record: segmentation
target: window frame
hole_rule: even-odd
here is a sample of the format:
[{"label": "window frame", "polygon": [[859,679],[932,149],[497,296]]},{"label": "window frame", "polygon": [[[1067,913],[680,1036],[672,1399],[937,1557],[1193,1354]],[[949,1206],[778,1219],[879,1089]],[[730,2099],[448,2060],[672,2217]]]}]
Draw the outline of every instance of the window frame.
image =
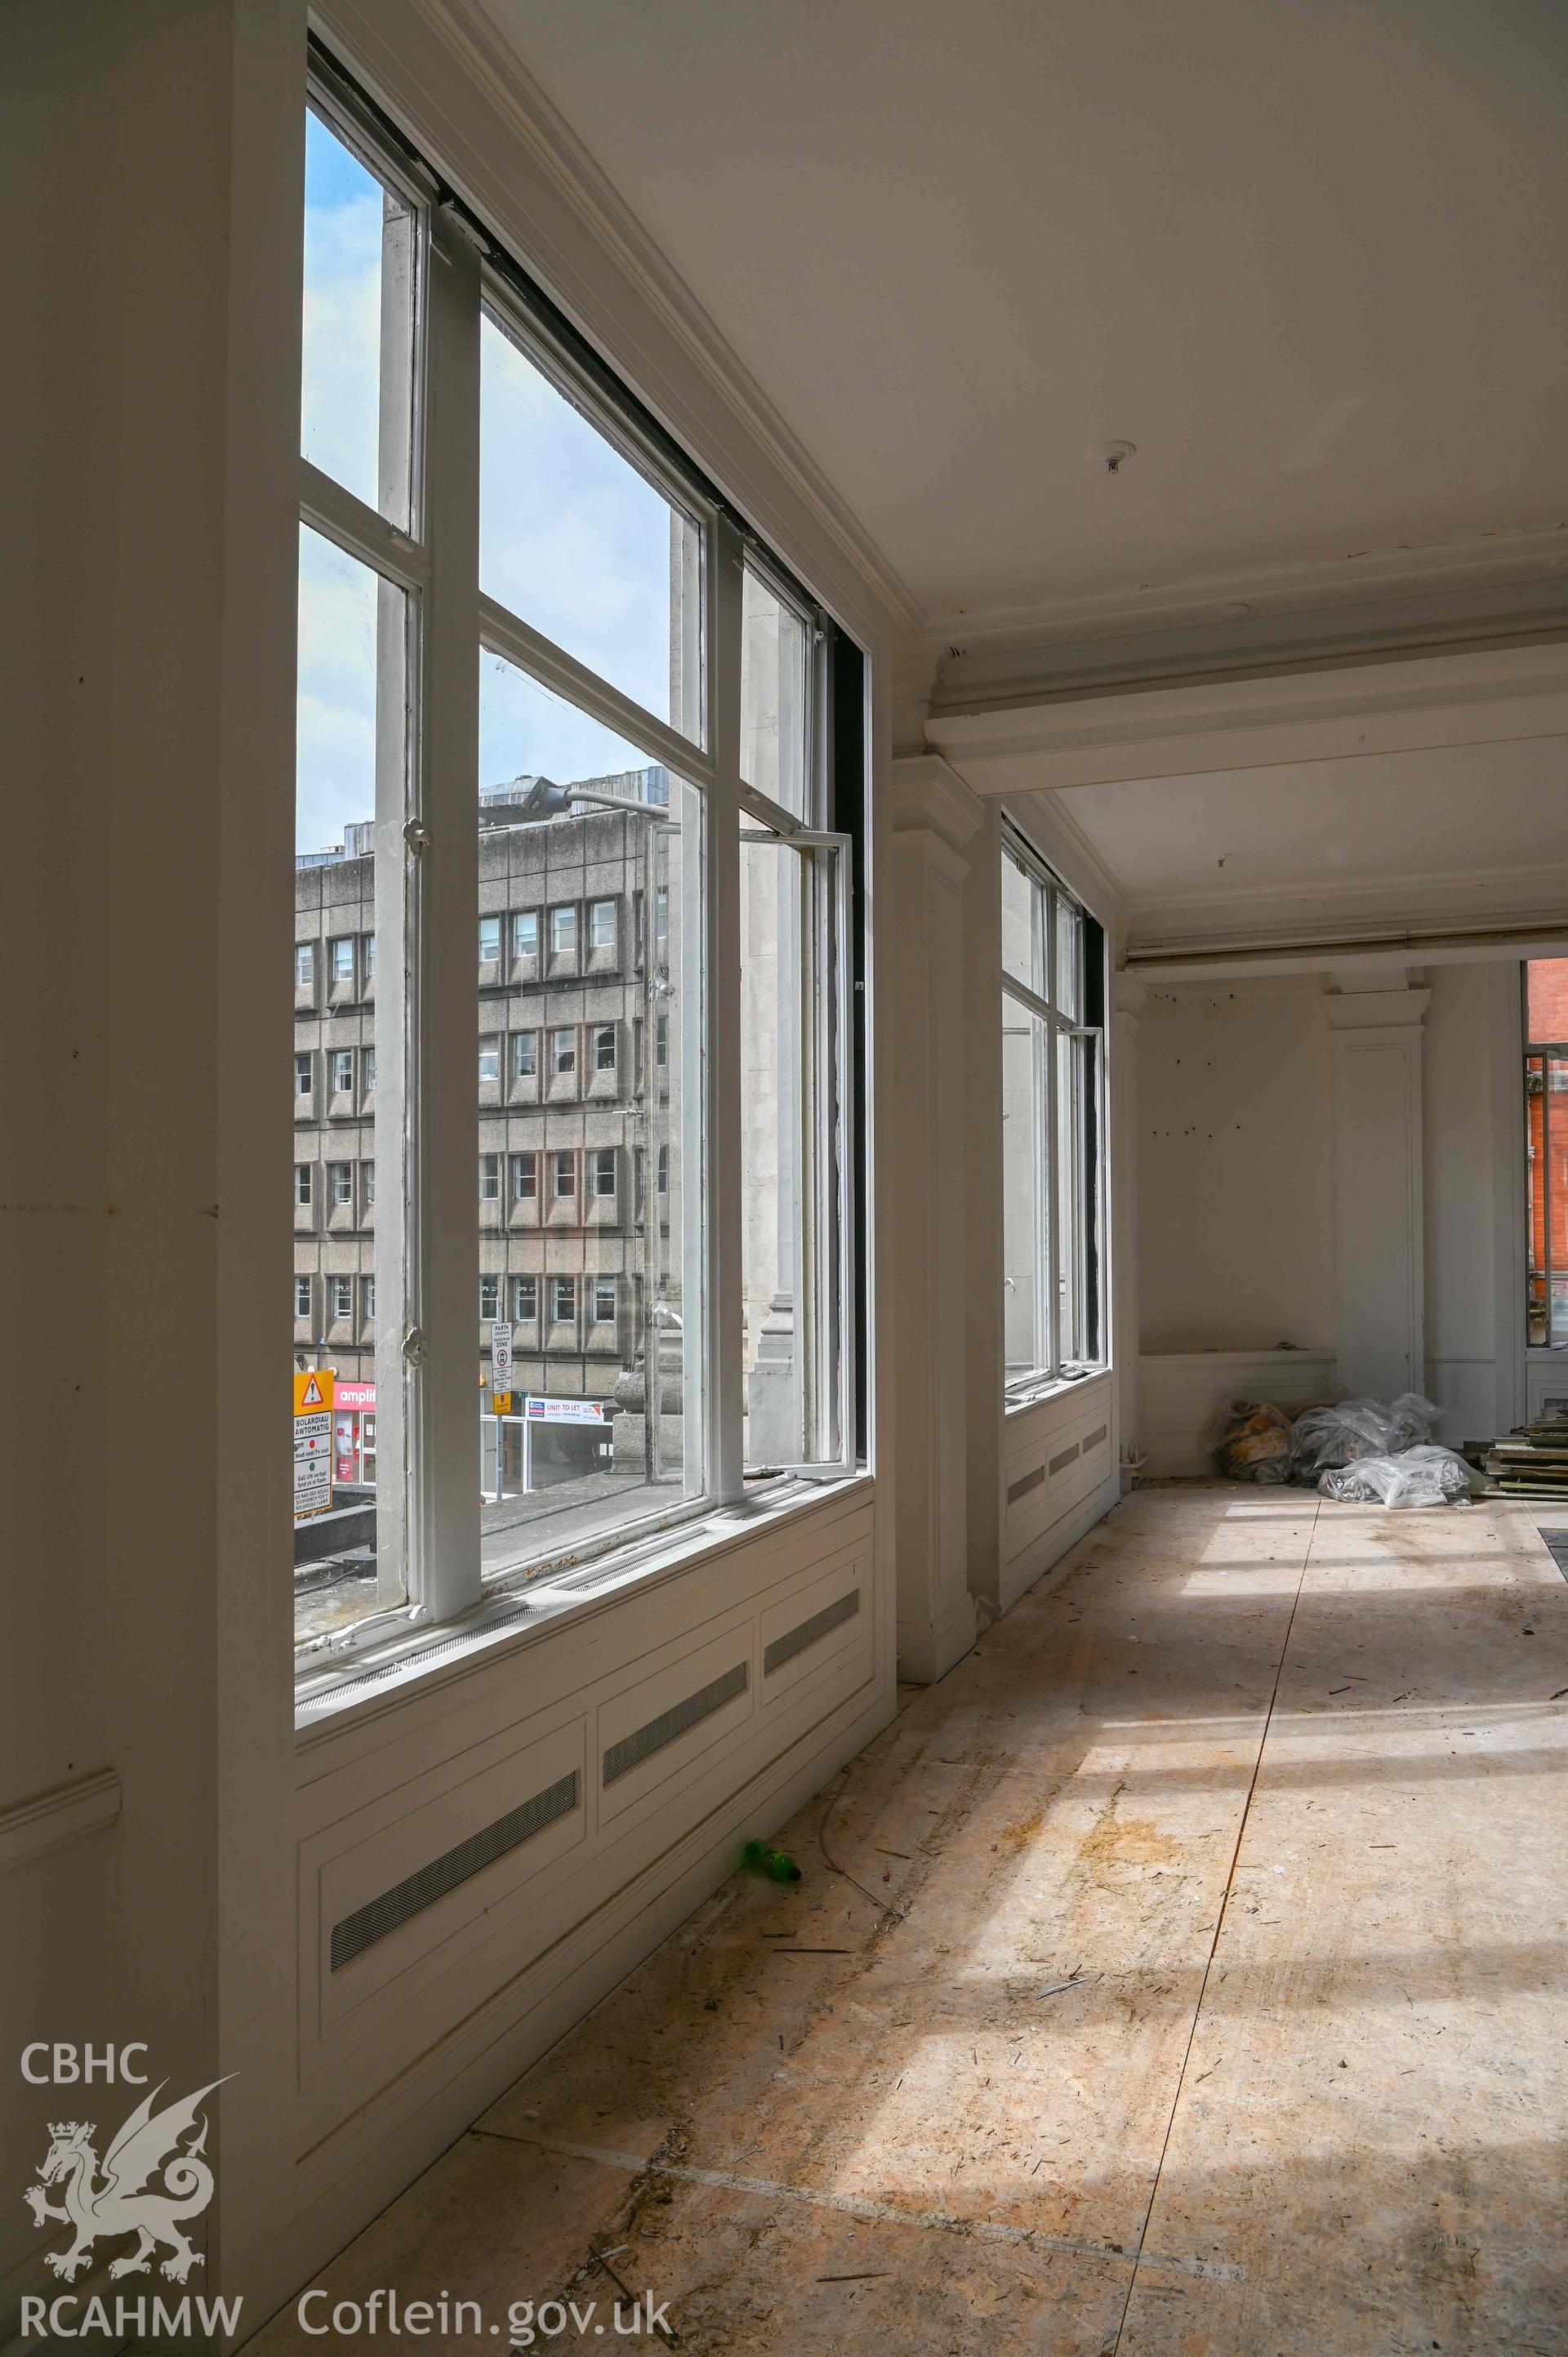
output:
[{"label": "window frame", "polygon": [[[1532,963],[1557,963],[1557,960],[1522,960],[1520,966],[1520,1027],[1521,1147],[1525,1175],[1522,1340],[1527,1354],[1568,1351],[1568,1333],[1554,1341],[1553,1290],[1564,1273],[1557,1269],[1552,1249],[1554,1195],[1552,1175],[1552,1096],[1563,1099],[1561,1119],[1568,1129],[1568,1088],[1552,1089],[1552,1065],[1568,1060],[1568,1042],[1533,1037],[1530,1016],[1530,968]],[[1541,1094],[1542,1112],[1540,1177],[1532,1177],[1531,1094]],[[1539,1340],[1531,1336],[1531,1284],[1538,1273],[1541,1284],[1545,1332]],[[1544,1258],[1539,1273],[1533,1265],[1535,1200],[1539,1189]],[[1531,1091],[1532,1066],[1539,1066],[1539,1090]]]},{"label": "window frame", "polygon": [[[1107,1313],[1105,1216],[1107,1178],[1105,1026],[1085,1020],[1092,997],[1103,1006],[1103,975],[1098,993],[1091,991],[1089,960],[1090,940],[1099,937],[1103,963],[1103,937],[1091,915],[1021,831],[1005,818],[1001,828],[1000,860],[1014,859],[1043,902],[1044,927],[1040,941],[1043,992],[1017,976],[1006,966],[1004,947],[998,945],[1002,1022],[1010,1001],[1044,1033],[1045,1049],[1033,1096],[1035,1125],[1033,1168],[1035,1200],[1046,1198],[1045,1252],[1036,1255],[1036,1339],[1046,1336],[1047,1351],[1029,1367],[1009,1374],[1004,1340],[1002,1372],[1004,1409],[1010,1413],[1056,1389],[1109,1371],[1111,1361]],[[1072,1277],[1075,1325],[1080,1332],[1090,1298],[1086,1231],[1091,1214],[1094,1236],[1093,1321],[1100,1350],[1092,1360],[1065,1355],[1060,1334],[1064,1244],[1058,1146],[1060,1133],[1059,1040],[1087,1043],[1097,1114],[1092,1168],[1085,1158],[1079,1168]],[[1078,917],[1078,967],[1075,994],[1080,1012],[1075,1018],[1058,1005],[1058,905],[1064,900]]]},{"label": "window frame", "polygon": [[[695,1283],[687,1286],[689,1412],[701,1417],[703,1494],[620,1524],[589,1550],[612,1554],[752,1496],[741,1449],[740,1237],[711,1208],[736,1200],[742,1153],[734,1100],[740,1037],[739,995],[724,985],[737,955],[740,834],[754,827],[822,861],[833,910],[831,942],[833,1083],[824,1135],[835,1188],[831,1337],[842,1448],[833,1458],[790,1469],[817,1483],[858,1472],[865,1405],[855,1358],[865,1297],[864,1143],[854,1139],[854,1103],[865,1017],[851,997],[865,971],[860,837],[820,823],[836,814],[827,720],[836,628],[704,479],[378,112],[312,36],[308,105],[414,212],[410,512],[403,531],[301,457],[301,520],[404,597],[406,771],[395,794],[378,789],[375,929],[383,963],[376,1018],[386,1077],[381,1121],[397,1122],[403,1178],[377,1228],[378,1380],[388,1410],[380,1504],[408,1603],[437,1624],[474,1606],[490,1585],[480,1573],[478,1418],[473,1414],[471,1316],[479,1226],[472,1212],[479,1087],[472,1048],[478,877],[473,853],[479,657],[497,654],[668,770],[701,798],[703,918],[690,952],[703,981],[698,1051],[689,1085],[703,1143],[702,1170],[693,1173]],[[695,528],[700,652],[694,738],[642,707],[479,590],[478,326],[487,308],[540,371]],[[808,622],[810,827],[740,779],[743,565],[748,565]],[[870,757],[869,654],[858,648],[844,711],[845,775],[856,791]],[[592,919],[574,902],[572,951],[554,951],[554,909],[532,910],[541,968],[556,953],[587,961]],[[500,1585],[524,1583],[550,1567],[545,1560],[508,1570]],[[559,1199],[534,1162],[536,1209]],[[377,1633],[369,1622],[338,1635],[334,1652]],[[403,861],[386,856],[390,829],[403,836]],[[517,951],[509,911],[499,946]]]}]

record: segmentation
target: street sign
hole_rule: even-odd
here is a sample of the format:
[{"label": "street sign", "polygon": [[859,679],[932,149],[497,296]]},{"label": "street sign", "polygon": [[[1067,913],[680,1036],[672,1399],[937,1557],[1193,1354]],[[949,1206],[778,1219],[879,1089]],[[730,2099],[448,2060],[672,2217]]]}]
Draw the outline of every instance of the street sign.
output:
[{"label": "street sign", "polygon": [[493,1394],[493,1412],[499,1415],[510,1415],[512,1412],[513,1394],[509,1391],[499,1391]]},{"label": "street sign", "polygon": [[510,1391],[512,1370],[512,1324],[505,1321],[495,1321],[491,1328],[491,1386],[493,1392]]},{"label": "street sign", "polygon": [[294,1514],[295,1522],[329,1511],[332,1503],[332,1459],[335,1376],[330,1370],[311,1370],[294,1373]]}]

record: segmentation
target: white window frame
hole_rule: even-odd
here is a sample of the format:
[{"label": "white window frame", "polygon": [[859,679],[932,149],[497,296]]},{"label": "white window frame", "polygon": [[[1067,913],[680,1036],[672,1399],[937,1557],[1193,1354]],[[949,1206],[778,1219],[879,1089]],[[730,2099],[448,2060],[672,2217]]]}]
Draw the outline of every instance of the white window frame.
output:
[{"label": "white window frame", "polygon": [[[575,955],[578,952],[580,941],[579,913],[575,903],[552,905],[549,913],[549,944],[551,956]],[[570,940],[557,939],[558,933],[569,929]],[[564,927],[557,920],[566,920]]]},{"label": "white window frame", "polygon": [[[618,1322],[618,1287],[615,1277],[592,1276],[587,1280],[589,1288],[589,1324],[595,1326],[613,1324]],[[599,1304],[607,1293],[610,1305],[607,1315],[601,1317]]]},{"label": "white window frame", "polygon": [[352,1209],[353,1201],[353,1166],[351,1162],[334,1159],[328,1163],[328,1210]]},{"label": "white window frame", "polygon": [[[512,1309],[513,1322],[517,1324],[536,1324],[538,1319],[539,1277],[531,1272],[515,1275],[512,1279]],[[533,1306],[531,1310],[523,1307],[525,1286],[532,1286]]]},{"label": "white window frame", "polygon": [[[479,1157],[478,1199],[480,1202],[499,1202],[501,1196],[500,1168],[502,1157],[499,1150],[482,1152]],[[493,1178],[494,1185],[486,1183]]]},{"label": "white window frame", "polygon": [[[504,938],[504,919],[499,915],[491,913],[479,916],[478,924],[478,959],[480,963],[499,963]],[[493,954],[487,952],[484,944],[487,930],[492,926],[495,930],[496,947]]]},{"label": "white window frame", "polygon": [[353,1315],[353,1279],[351,1275],[336,1274],[329,1276],[328,1281],[330,1290],[330,1318],[333,1323],[351,1322]]},{"label": "white window frame", "polygon": [[[587,945],[589,952],[616,949],[618,936],[618,919],[617,905],[614,899],[600,897],[588,902]],[[597,939],[598,920],[602,914],[607,917],[607,939]]]},{"label": "white window frame", "polygon": [[[424,167],[385,138],[368,106],[325,64],[312,69],[310,104],[415,211],[411,513],[403,530],[302,458],[302,520],[400,592],[406,602],[406,761],[395,778],[378,763],[376,926],[382,967],[376,1004],[386,1125],[396,1119],[402,1178],[377,1225],[378,1381],[387,1430],[380,1435],[379,1548],[426,1621],[446,1621],[480,1600],[479,1420],[475,1411],[472,1333],[478,1236],[471,1160],[479,1118],[473,988],[478,883],[475,848],[479,652],[499,655],[682,780],[702,802],[701,888],[683,913],[703,987],[682,1015],[682,1067],[703,1148],[699,1169],[683,1152],[682,1184],[693,1188],[685,1278],[687,1416],[703,1436],[703,1493],[606,1535],[610,1550],[754,1495],[743,1468],[740,1231],[712,1210],[738,1200],[740,1167],[738,942],[740,831],[758,829],[821,862],[832,975],[822,996],[835,1061],[822,1149],[832,1158],[832,1310],[823,1324],[843,1445],[832,1458],[797,1469],[812,1481],[854,1474],[855,1195],[852,1152],[850,838],[806,826],[742,782],[739,772],[743,565],[751,564],[793,596],[714,494],[542,324],[478,229]],[[697,742],[635,702],[479,590],[478,383],[480,306],[489,307],[579,409],[695,526],[700,557],[701,705]],[[585,916],[575,902],[533,911],[541,953],[584,953]],[[813,626],[812,795],[824,793],[825,631]],[[571,917],[570,950],[556,952],[557,915]]]},{"label": "white window frame", "polygon": [[[482,1085],[487,1082],[499,1083],[501,1076],[501,1034],[480,1034],[478,1044],[478,1078]],[[494,1068],[489,1071],[486,1070],[487,1055]]]},{"label": "white window frame", "polygon": [[[1046,1391],[1103,1371],[1110,1365],[1105,1284],[1106,1091],[1103,1029],[1080,1020],[1089,985],[1084,908],[1018,829],[1004,822],[1000,856],[1015,860],[1043,896],[1043,972],[1047,989],[1044,996],[1001,965],[1001,1013],[1004,1024],[1008,1001],[1042,1027],[1044,1072],[1036,1071],[1033,1101],[1036,1117],[1033,1166],[1037,1221],[1044,1190],[1047,1251],[1036,1256],[1035,1333],[1045,1335],[1048,1348],[1038,1363],[1008,1375],[1004,1363],[1004,1405],[1009,1411],[1028,1405]],[[1089,1042],[1100,1118],[1094,1170],[1083,1173],[1082,1212],[1093,1206],[1099,1249],[1096,1319],[1101,1352],[1092,1361],[1063,1358],[1059,1320],[1064,1247],[1058,1173],[1058,1071],[1057,1042],[1059,1038]],[[1077,983],[1079,1019],[1058,1007],[1057,924],[1061,899],[1078,911],[1079,956]],[[1082,1217],[1071,1243],[1074,1325],[1081,1327],[1088,1278]],[[1081,1146],[1073,1147],[1081,1166]]]},{"label": "white window frame", "polygon": [[308,1274],[296,1274],[294,1281],[295,1288],[295,1322],[302,1320],[308,1322],[312,1316],[312,1280]]},{"label": "white window frame", "polygon": [[334,937],[330,943],[330,985],[335,988],[346,984],[352,989],[355,980],[355,943],[352,936]]},{"label": "white window frame", "polygon": [[295,1209],[309,1210],[313,1203],[313,1165],[307,1162],[295,1164]]},{"label": "white window frame", "polygon": [[[511,1033],[511,1076],[514,1081],[539,1078],[539,1033],[537,1028],[526,1027]],[[532,1043],[532,1063],[525,1063],[523,1053],[524,1042]]]},{"label": "white window frame", "polygon": [[[617,1151],[616,1146],[600,1145],[588,1148],[592,1181],[588,1196],[589,1200],[604,1200],[613,1199],[618,1192]],[[607,1169],[609,1180],[608,1186],[601,1185],[600,1179]]]},{"label": "white window frame", "polygon": [[[536,909],[513,912],[511,951],[514,960],[538,956],[540,950],[540,913]],[[523,928],[531,925],[532,930],[532,946],[525,945]]]},{"label": "white window frame", "polygon": [[499,1315],[500,1278],[497,1274],[482,1273],[479,1279],[479,1315],[481,1323],[494,1323]]},{"label": "white window frame", "polygon": [[[355,1050],[352,1047],[336,1048],[331,1050],[331,1095],[352,1095],[354,1087]],[[340,1075],[347,1071],[347,1082],[340,1082]]]}]

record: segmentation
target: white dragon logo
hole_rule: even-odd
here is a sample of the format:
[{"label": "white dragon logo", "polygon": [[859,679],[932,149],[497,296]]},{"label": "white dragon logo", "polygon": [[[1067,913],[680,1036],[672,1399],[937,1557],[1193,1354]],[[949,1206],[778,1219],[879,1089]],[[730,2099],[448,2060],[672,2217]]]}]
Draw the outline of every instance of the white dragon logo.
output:
[{"label": "white dragon logo", "polygon": [[[137,2247],[110,2264],[111,2277],[148,2271],[154,2250],[166,2244],[173,2255],[160,2266],[163,2276],[183,2284],[192,2266],[205,2263],[181,2230],[182,2222],[203,2212],[211,2199],[215,2181],[210,2165],[202,2158],[209,2126],[199,2108],[221,2079],[154,2114],[151,2109],[166,2081],[151,2091],[122,2126],[100,2164],[91,2142],[97,2126],[90,2122],[50,2124],[50,2146],[39,2170],[39,2182],[25,2191],[37,2228],[52,2221],[73,2225],[76,2238],[69,2251],[45,2254],[45,2264],[69,2282],[89,2261],[95,2239],[135,2233]],[[50,2205],[45,2190],[63,2180],[63,2207]],[[177,2142],[200,2118],[199,2133],[183,2150]],[[148,2185],[162,2170],[162,2184]]]}]

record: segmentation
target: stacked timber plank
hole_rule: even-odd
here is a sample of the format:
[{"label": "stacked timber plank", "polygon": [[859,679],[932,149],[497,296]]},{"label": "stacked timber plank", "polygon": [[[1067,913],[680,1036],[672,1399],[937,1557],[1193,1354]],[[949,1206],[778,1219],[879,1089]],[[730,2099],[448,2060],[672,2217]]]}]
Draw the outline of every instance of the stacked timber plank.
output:
[{"label": "stacked timber plank", "polygon": [[1493,1442],[1486,1457],[1484,1469],[1502,1494],[1568,1499],[1568,1421],[1530,1424]]}]

